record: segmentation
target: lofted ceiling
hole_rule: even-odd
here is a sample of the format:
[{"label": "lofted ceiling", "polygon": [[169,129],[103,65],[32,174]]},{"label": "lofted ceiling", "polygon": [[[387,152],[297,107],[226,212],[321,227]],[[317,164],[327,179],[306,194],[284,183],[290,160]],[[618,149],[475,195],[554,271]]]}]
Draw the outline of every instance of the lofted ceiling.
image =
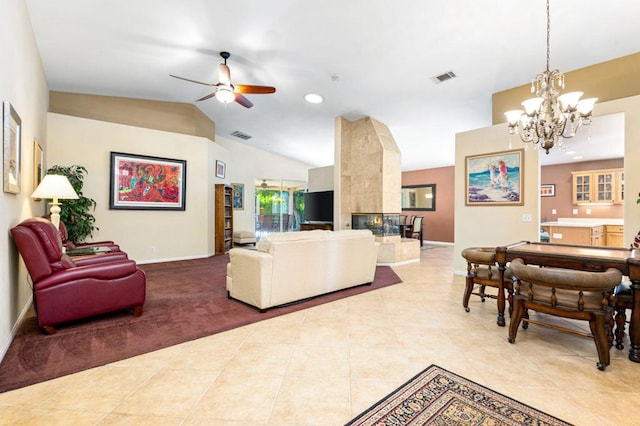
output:
[{"label": "lofted ceiling", "polygon": [[[216,135],[293,158],[317,167],[333,164],[334,119],[341,115],[352,121],[369,115],[388,125],[402,153],[403,171],[453,165],[455,133],[491,125],[491,94],[527,83],[546,66],[546,17],[544,0],[393,0],[272,0],[268,1],[242,0],[26,0],[50,90],[190,103],[212,92],[209,87],[168,77],[172,74],[216,84],[221,51],[229,51],[232,83],[276,86],[276,94],[246,95],[255,106],[249,110],[236,103],[223,105],[214,98],[195,104],[216,123]],[[566,72],[640,51],[640,1],[551,0],[551,67]],[[323,104],[309,104],[302,98],[310,91],[324,96]],[[436,85],[433,77],[451,71],[458,77]],[[252,136],[246,141],[230,135],[236,131]],[[596,134],[608,133],[592,129],[591,145],[597,147]],[[607,149],[608,159],[615,150]]]}]

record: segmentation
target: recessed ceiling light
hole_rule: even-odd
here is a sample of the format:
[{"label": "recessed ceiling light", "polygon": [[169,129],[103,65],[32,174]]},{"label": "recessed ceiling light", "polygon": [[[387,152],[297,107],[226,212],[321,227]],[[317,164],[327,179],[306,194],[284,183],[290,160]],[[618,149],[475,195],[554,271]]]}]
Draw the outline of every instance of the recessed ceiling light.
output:
[{"label": "recessed ceiling light", "polygon": [[566,151],[566,153],[564,154],[568,155],[572,155],[576,154],[576,151]]},{"label": "recessed ceiling light", "polygon": [[575,160],[579,160],[583,158],[583,156],[574,156],[573,159]]},{"label": "recessed ceiling light", "polygon": [[310,103],[314,104],[318,104],[323,102],[323,98],[321,95],[314,93],[309,93],[304,96],[305,100]]}]

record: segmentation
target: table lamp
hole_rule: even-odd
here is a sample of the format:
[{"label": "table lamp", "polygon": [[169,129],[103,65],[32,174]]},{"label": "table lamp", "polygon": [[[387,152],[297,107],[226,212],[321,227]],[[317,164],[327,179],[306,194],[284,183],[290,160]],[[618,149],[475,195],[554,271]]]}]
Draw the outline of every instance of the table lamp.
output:
[{"label": "table lamp", "polygon": [[59,227],[60,219],[60,211],[61,211],[59,199],[77,199],[79,198],[66,176],[47,174],[32,194],[30,198],[37,199],[51,199],[50,210],[51,221],[57,229]]}]

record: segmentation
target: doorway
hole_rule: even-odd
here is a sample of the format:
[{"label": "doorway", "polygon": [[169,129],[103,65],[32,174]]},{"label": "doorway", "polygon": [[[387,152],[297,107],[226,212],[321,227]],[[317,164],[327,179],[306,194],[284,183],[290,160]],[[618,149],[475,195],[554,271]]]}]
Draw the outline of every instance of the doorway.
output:
[{"label": "doorway", "polygon": [[304,209],[304,194],[306,187],[306,182],[277,179],[259,178],[255,180],[255,222],[256,238],[259,239],[264,235],[276,232],[291,232],[300,230],[300,224]]}]

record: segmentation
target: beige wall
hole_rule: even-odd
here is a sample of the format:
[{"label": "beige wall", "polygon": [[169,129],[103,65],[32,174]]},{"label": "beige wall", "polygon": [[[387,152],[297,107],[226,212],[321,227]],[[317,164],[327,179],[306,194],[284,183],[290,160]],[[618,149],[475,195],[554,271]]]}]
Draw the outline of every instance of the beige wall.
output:
[{"label": "beige wall", "polygon": [[200,136],[215,140],[215,124],[193,104],[96,95],[51,91],[49,102],[49,112],[110,122],[195,136]]},{"label": "beige wall", "polygon": [[[207,256],[213,254],[213,194],[213,184],[223,182],[212,175],[216,158],[230,164],[230,155],[226,149],[206,138],[142,128],[58,114],[48,113],[49,160],[46,166],[59,165],[82,165],[88,169],[83,190],[84,194],[98,203],[95,212],[97,226],[101,229],[93,234],[93,240],[113,240],[120,244],[130,257],[140,262],[190,258]],[[109,210],[110,151],[187,160],[186,197],[186,211],[125,210]]]},{"label": "beige wall", "polygon": [[435,211],[411,211],[403,210],[403,214],[423,216],[423,240],[445,242],[454,242],[454,201],[455,197],[454,186],[455,167],[445,167],[412,171],[402,173],[402,185],[436,184]]},{"label": "beige wall", "polygon": [[[463,133],[456,134],[455,209],[455,273],[465,273],[465,263],[459,254],[463,248],[475,246],[499,246],[522,240],[537,241],[539,237],[539,203],[538,190],[540,170],[538,155],[533,155],[541,151],[528,150],[525,154],[525,204],[521,206],[495,207],[465,206],[465,166],[465,156],[508,149],[507,124],[500,124]],[[630,194],[624,206],[624,242],[631,242],[640,228],[640,208],[635,202],[635,194],[640,193],[640,169],[635,165],[640,159],[640,144],[633,142],[640,140],[640,95],[596,104],[594,111],[595,116],[619,113],[625,113],[625,168],[625,193]],[[523,213],[532,214],[532,223],[521,222]]]},{"label": "beige wall", "polygon": [[[524,180],[523,187],[524,204],[520,206],[465,206],[465,193],[466,177],[465,172],[466,156],[491,153],[510,150],[508,146],[508,133],[506,124],[502,124],[457,134],[456,136],[455,169],[455,244],[454,271],[459,274],[466,273],[466,264],[460,253],[466,247],[486,246],[493,247],[508,244],[522,240],[537,241],[539,237],[539,199],[538,195],[539,181],[539,151],[529,150],[524,152],[524,173],[520,173]],[[523,222],[522,218],[525,213],[532,216],[532,222]],[[512,149],[521,149],[520,145]]]},{"label": "beige wall", "polygon": [[2,46],[2,63],[0,67],[0,101],[9,101],[22,120],[20,179],[21,192],[17,194],[0,192],[0,266],[0,326],[0,358],[4,355],[19,322],[29,307],[31,299],[31,289],[27,273],[23,263],[19,258],[9,230],[25,218],[40,214],[39,204],[31,200],[30,196],[33,190],[33,148],[35,138],[46,151],[46,114],[48,99],[48,88],[26,7],[23,0],[3,0],[0,16],[0,46]]},{"label": "beige wall", "polygon": [[[640,94],[640,52],[637,53],[572,71],[568,70],[559,70],[565,73],[565,88],[562,92],[580,91],[584,92],[583,98],[598,97],[598,103],[603,103]],[[522,101],[532,97],[530,83],[493,94],[492,105],[493,124],[506,122],[504,112],[515,109],[520,109]],[[544,71],[541,69],[532,71],[531,79],[538,72]]]}]

